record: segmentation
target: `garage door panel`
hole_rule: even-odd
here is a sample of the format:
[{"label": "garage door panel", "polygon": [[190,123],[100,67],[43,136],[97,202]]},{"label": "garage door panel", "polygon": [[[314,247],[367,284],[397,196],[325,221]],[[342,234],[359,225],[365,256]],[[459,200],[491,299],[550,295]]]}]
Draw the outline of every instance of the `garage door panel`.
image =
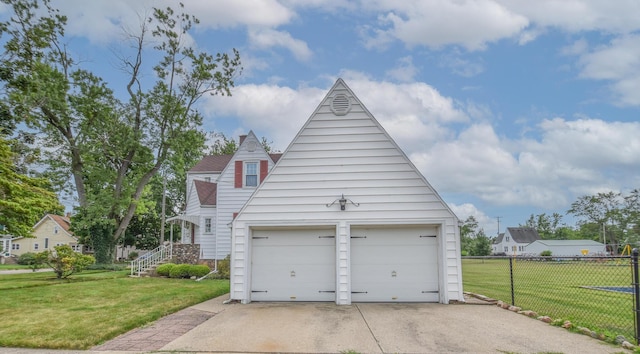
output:
[{"label": "garage door panel", "polygon": [[253,301],[333,301],[335,297],[335,239],[333,230],[272,230],[268,231],[254,231],[252,242],[252,292],[251,297]]},{"label": "garage door panel", "polygon": [[436,229],[432,227],[390,227],[388,228],[353,228],[351,234],[351,258],[352,302],[439,302],[439,294],[437,244]]}]

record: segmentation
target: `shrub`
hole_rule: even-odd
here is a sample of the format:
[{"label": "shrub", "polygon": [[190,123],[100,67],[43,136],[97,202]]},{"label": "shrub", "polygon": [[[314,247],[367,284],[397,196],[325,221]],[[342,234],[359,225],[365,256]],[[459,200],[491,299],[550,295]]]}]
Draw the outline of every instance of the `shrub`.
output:
[{"label": "shrub", "polygon": [[20,265],[32,265],[33,263],[36,259],[36,254],[34,253],[29,252],[22,254],[18,257],[17,262]]},{"label": "shrub", "polygon": [[173,263],[166,263],[161,265],[156,268],[156,273],[160,276],[170,276],[170,272],[173,267],[177,265]]},{"label": "shrub", "polygon": [[169,276],[172,278],[188,278],[189,276],[189,272],[191,265],[187,264],[179,264],[172,267],[171,268],[169,272]]},{"label": "shrub", "polygon": [[139,254],[138,252],[134,251],[133,251],[129,253],[127,258],[129,259],[127,260],[133,260],[137,258],[138,258]]},{"label": "shrub", "polygon": [[84,269],[89,270],[99,270],[118,271],[124,270],[128,267],[127,266],[122,264],[102,263],[97,263],[88,266]]},{"label": "shrub", "polygon": [[37,254],[35,258],[53,269],[58,279],[66,278],[74,273],[80,272],[90,265],[95,263],[95,258],[92,256],[86,255],[73,251],[69,245],[60,245],[54,247],[54,250],[45,251]]},{"label": "shrub", "polygon": [[202,277],[206,275],[210,272],[210,268],[206,265],[191,265],[188,272],[189,276],[194,276],[198,278]]},{"label": "shrub", "polygon": [[35,271],[43,266],[42,258],[38,257],[38,254],[29,252],[23,254],[18,257],[17,262],[20,265],[28,265],[30,269],[32,269],[35,273]]},{"label": "shrub", "polygon": [[550,250],[545,250],[540,253],[540,256],[547,257],[552,255],[552,251]]}]

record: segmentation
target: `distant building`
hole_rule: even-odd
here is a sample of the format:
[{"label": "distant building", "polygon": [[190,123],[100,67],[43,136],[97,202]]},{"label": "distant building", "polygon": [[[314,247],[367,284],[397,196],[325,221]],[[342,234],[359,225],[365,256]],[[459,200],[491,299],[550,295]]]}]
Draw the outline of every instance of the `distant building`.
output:
[{"label": "distant building", "polygon": [[494,255],[501,254],[518,256],[527,253],[526,246],[533,242],[541,239],[535,228],[527,227],[508,227],[505,232],[499,235],[493,242],[492,249]]},{"label": "distant building", "polygon": [[526,254],[531,255],[540,255],[541,252],[546,251],[551,251],[551,256],[606,256],[605,245],[599,242],[591,240],[537,240],[526,246]]}]

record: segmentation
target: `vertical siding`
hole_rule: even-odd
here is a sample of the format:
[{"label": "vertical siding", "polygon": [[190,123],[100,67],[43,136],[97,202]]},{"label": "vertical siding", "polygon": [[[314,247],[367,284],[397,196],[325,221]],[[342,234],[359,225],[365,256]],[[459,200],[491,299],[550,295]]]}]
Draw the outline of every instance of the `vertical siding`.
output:
[{"label": "vertical siding", "polygon": [[[442,267],[446,269],[446,283],[443,288],[445,301],[463,300],[460,269],[458,224],[456,217],[392,139],[340,79],[298,134],[260,188],[255,193],[237,218],[236,227],[247,222],[254,224],[264,223],[285,225],[306,222],[338,222],[338,286],[340,290],[349,286],[346,276],[349,255],[347,230],[342,228],[348,223],[367,224],[367,222],[398,224],[402,223],[425,224],[446,223],[443,234],[445,248]],[[348,114],[340,116],[333,113],[330,106],[333,96],[343,93],[351,98],[351,110]],[[236,230],[234,252],[247,252],[247,240],[240,240],[247,231]],[[341,211],[337,202],[330,207],[326,206],[343,196],[360,205],[347,204],[345,211]],[[245,274],[245,262],[234,262],[234,274]],[[339,295],[338,302],[349,302],[348,295]],[[235,283],[247,287],[240,279],[236,277]]]}]

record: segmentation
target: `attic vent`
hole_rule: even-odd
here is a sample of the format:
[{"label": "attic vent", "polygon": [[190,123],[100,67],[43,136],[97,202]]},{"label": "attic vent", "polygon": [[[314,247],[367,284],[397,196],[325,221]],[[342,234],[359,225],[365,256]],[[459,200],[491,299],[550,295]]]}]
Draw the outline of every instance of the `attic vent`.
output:
[{"label": "attic vent", "polygon": [[334,114],[339,116],[344,115],[345,115],[350,111],[351,107],[351,103],[349,97],[343,94],[337,94],[333,99],[331,105],[331,109]]}]

